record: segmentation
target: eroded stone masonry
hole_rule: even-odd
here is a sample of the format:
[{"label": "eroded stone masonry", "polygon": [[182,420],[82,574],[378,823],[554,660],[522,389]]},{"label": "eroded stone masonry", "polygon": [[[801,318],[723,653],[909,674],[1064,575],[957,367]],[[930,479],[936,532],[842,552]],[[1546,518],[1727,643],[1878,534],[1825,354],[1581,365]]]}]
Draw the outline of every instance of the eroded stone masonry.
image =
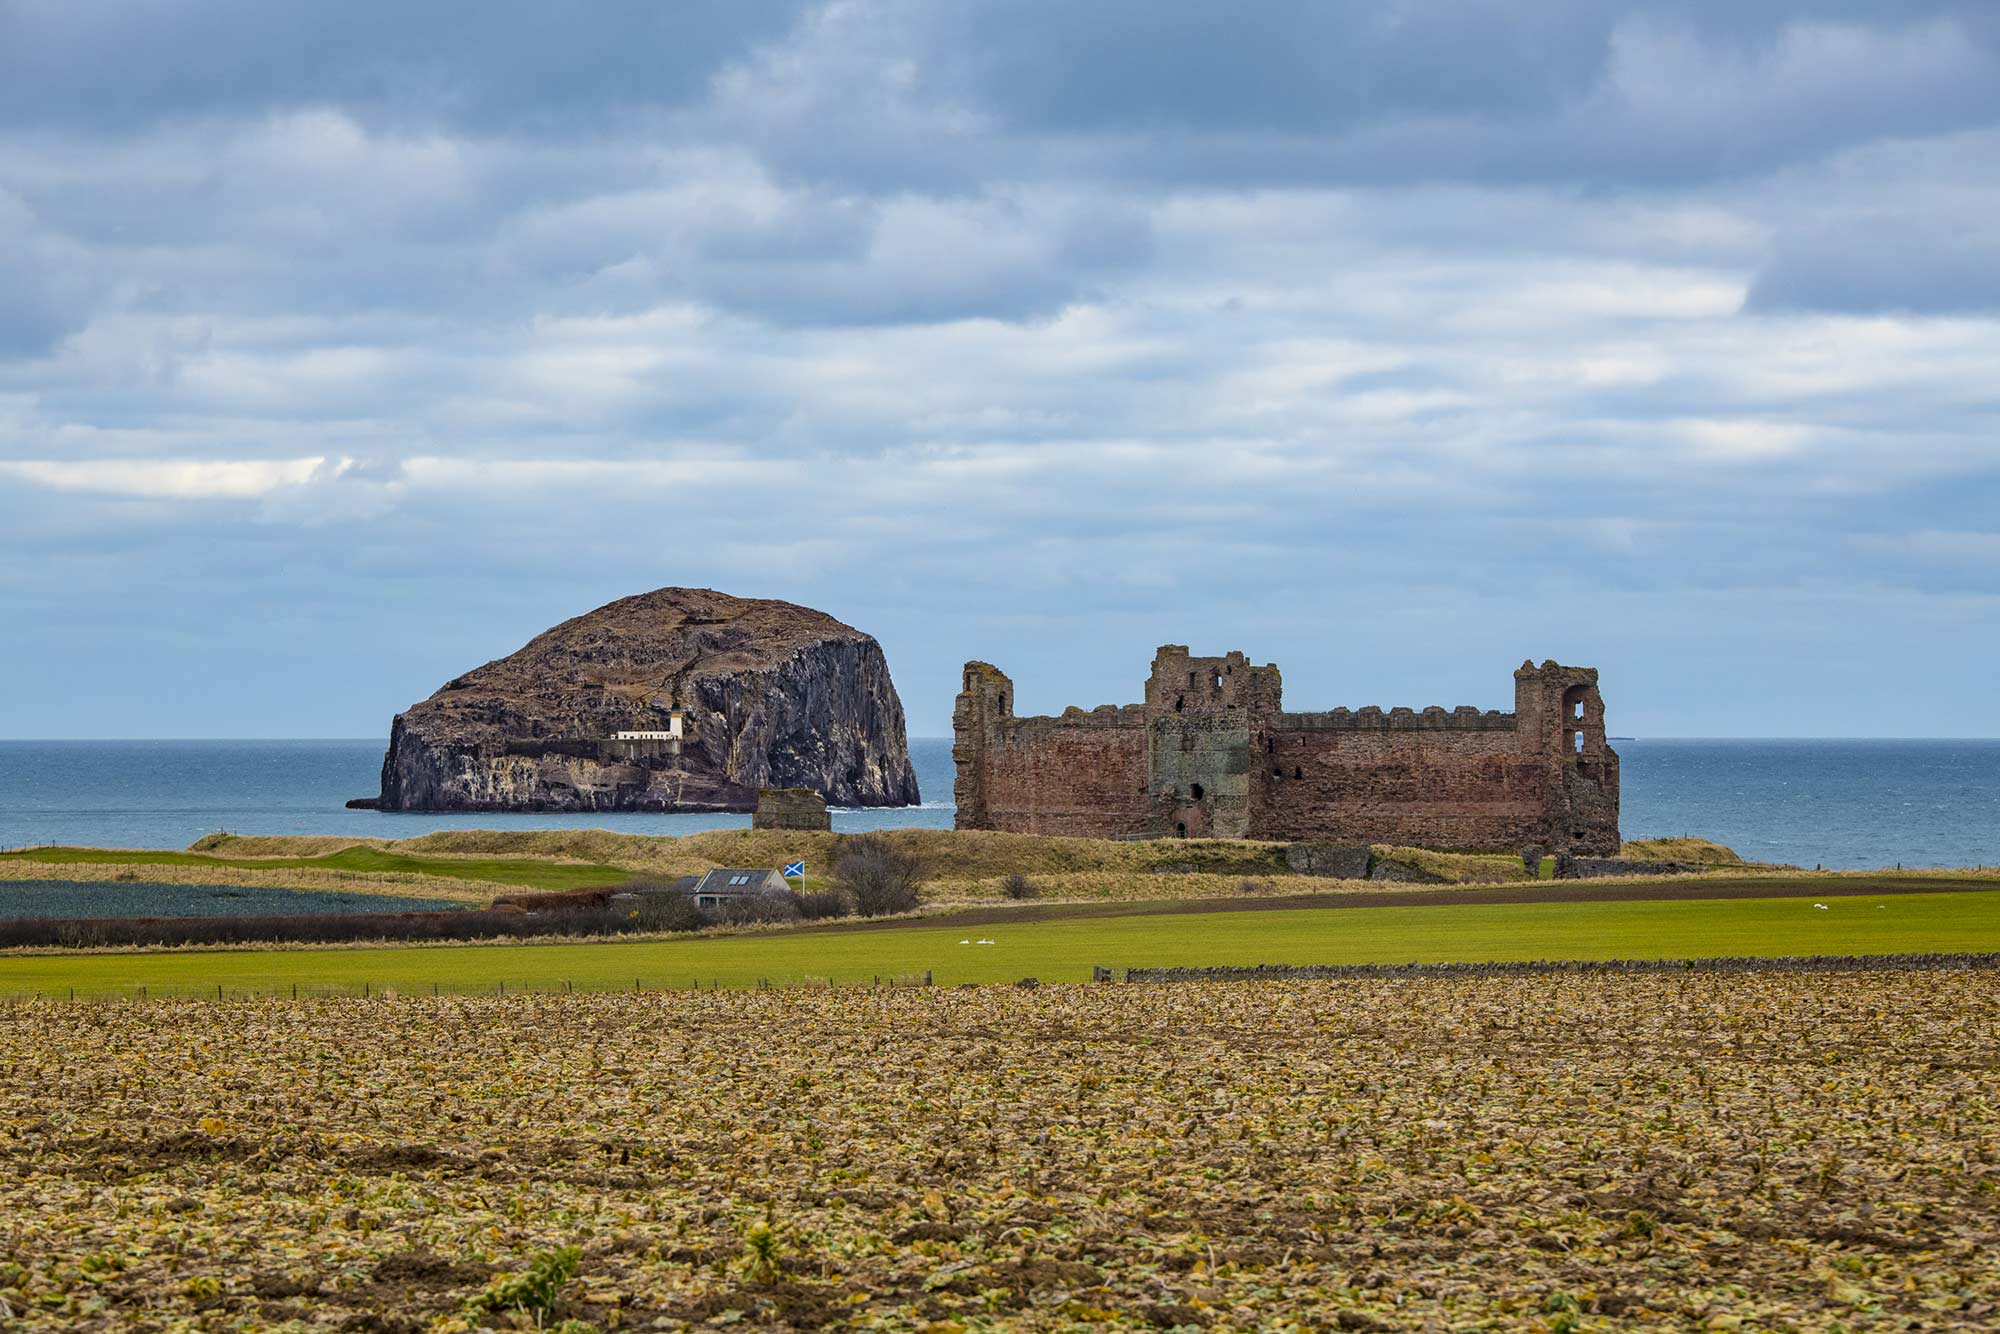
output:
[{"label": "eroded stone masonry", "polygon": [[954,715],[957,827],[1097,837],[1214,837],[1378,843],[1458,849],[1546,850],[1609,856],[1618,850],[1619,760],[1606,741],[1597,669],[1525,662],[1514,674],[1514,712],[1403,708],[1289,712],[1283,710],[1277,666],[1253,667],[1242,653],[1195,658],[1184,645],[1159,648],[1142,704],[1067,710],[1058,717],[1016,717],[1011,679],[989,663],[968,662]]}]

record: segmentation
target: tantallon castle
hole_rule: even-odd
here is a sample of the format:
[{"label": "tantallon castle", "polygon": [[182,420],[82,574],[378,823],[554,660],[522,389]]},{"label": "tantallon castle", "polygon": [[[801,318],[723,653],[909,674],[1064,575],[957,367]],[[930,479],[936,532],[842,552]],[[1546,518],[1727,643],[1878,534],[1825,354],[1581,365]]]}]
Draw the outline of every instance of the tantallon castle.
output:
[{"label": "tantallon castle", "polygon": [[1463,849],[1541,849],[1614,856],[1619,848],[1619,757],[1607,745],[1596,669],[1525,663],[1515,674],[1515,711],[1376,709],[1284,712],[1278,668],[1252,666],[1239,651],[1223,657],[1191,657],[1186,647],[1169,645],[1157,652],[1142,704],[1066,710],[1060,717],[1015,717],[1011,680],[989,663],[968,662],[954,714],[957,828],[1102,837],[1215,837],[1379,843]]}]

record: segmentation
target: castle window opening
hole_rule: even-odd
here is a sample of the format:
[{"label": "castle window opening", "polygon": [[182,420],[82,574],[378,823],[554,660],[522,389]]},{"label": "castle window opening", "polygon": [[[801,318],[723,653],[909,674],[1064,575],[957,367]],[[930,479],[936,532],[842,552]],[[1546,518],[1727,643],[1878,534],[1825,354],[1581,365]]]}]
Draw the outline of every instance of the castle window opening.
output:
[{"label": "castle window opening", "polygon": [[1218,672],[1214,674],[1212,685],[1214,689],[1220,691],[1222,684],[1222,674]]},{"label": "castle window opening", "polygon": [[1192,753],[1195,749],[1195,736],[1191,733],[1184,733],[1181,739],[1181,749],[1183,753]]},{"label": "castle window opening", "polygon": [[1185,701],[1185,696],[1177,696],[1175,704],[1175,711],[1180,712],[1184,711]]},{"label": "castle window opening", "polygon": [[1274,767],[1271,772],[1272,779],[1283,779],[1283,773],[1281,767]]},{"label": "castle window opening", "polygon": [[1198,802],[1204,799],[1205,791],[1203,785],[1197,783],[1192,785],[1191,790],[1192,799]]},{"label": "castle window opening", "polygon": [[1583,731],[1576,731],[1573,735],[1574,749],[1577,754],[1583,754],[1585,747],[1585,739]]},{"label": "castle window opening", "polygon": [[1293,776],[1296,781],[1303,778],[1302,767],[1295,766],[1293,773]]},{"label": "castle window opening", "polygon": [[1583,699],[1578,699],[1574,705],[1572,716],[1579,721],[1584,718],[1585,705]]},{"label": "castle window opening", "polygon": [[1188,836],[1188,831],[1186,823],[1177,823],[1176,828],[1177,837],[1185,840]]}]

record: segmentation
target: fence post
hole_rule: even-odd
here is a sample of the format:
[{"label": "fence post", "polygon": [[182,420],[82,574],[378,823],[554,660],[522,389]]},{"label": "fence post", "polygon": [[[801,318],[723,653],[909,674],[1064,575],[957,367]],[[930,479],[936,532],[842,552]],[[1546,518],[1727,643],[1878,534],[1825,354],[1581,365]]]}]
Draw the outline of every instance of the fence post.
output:
[{"label": "fence post", "polygon": [[436,997],[439,995],[439,983],[434,980],[433,987],[433,996]]},{"label": "fence post", "polygon": [[370,984],[366,981],[364,981],[364,987],[363,991],[364,999],[367,999],[370,995]]},{"label": "fence post", "polygon": [[500,996],[504,996],[504,980],[501,980],[496,983],[496,994]]},{"label": "fence post", "polygon": [[927,969],[924,976],[925,980],[924,985],[929,988],[933,983],[932,974],[932,970]]}]

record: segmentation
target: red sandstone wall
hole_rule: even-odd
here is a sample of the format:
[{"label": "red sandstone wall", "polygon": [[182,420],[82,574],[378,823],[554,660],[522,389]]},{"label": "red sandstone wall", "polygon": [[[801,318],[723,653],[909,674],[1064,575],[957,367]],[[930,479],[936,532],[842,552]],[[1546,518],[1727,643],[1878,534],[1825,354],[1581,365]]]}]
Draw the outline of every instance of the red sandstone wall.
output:
[{"label": "red sandstone wall", "polygon": [[1521,755],[1514,730],[1268,730],[1253,741],[1251,837],[1367,843],[1382,842],[1442,848],[1516,848],[1545,838],[1545,788],[1551,767],[1543,756]]},{"label": "red sandstone wall", "polygon": [[988,827],[1004,831],[1099,837],[1145,834],[1149,809],[1146,731],[1142,726],[1086,725],[1043,719],[1004,722],[984,753]]}]

